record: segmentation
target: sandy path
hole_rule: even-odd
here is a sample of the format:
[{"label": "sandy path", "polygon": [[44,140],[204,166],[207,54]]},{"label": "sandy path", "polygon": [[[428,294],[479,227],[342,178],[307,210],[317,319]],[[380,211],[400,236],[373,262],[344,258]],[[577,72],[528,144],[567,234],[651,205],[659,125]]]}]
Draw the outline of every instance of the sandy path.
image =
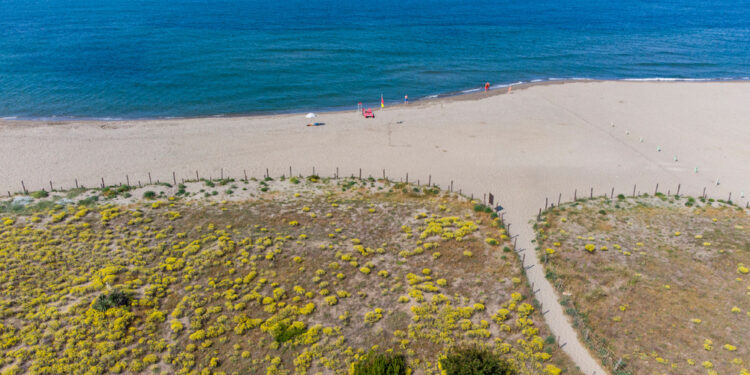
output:
[{"label": "sandy path", "polygon": [[173,170],[179,179],[193,177],[198,169],[201,175],[217,177],[223,167],[225,175],[240,177],[245,169],[249,175],[262,176],[268,167],[272,175],[287,173],[291,164],[295,173],[310,174],[314,166],[319,174],[358,174],[380,176],[384,167],[389,177],[398,179],[408,173],[410,181],[432,181],[446,188],[453,179],[455,188],[478,196],[491,191],[505,208],[513,235],[518,234],[518,247],[526,249],[526,265],[535,264],[528,272],[547,313],[544,317],[567,351],[586,374],[604,373],[579,343],[533,253],[533,229],[527,224],[544,204],[545,197],[556,203],[561,192],[563,201],[572,199],[575,188],[578,195],[614,193],[631,194],[635,183],[637,191],[653,193],[658,182],[660,191],[674,193],[679,183],[683,194],[700,195],[706,186],[708,195],[725,200],[731,191],[733,200],[745,206],[747,199],[739,196],[750,191],[750,82],[687,82],[673,83],[641,82],[585,82],[536,86],[506,95],[419,103],[377,111],[377,119],[366,120],[353,111],[321,114],[316,120],[327,125],[310,129],[302,115],[242,118],[219,118],[98,123],[73,123],[57,125],[0,122],[0,191],[19,191],[22,178],[29,189],[47,187],[51,179],[56,187],[71,187],[75,179],[89,186],[99,185],[102,176],[107,183],[148,180],[147,171],[156,180],[171,181]]}]

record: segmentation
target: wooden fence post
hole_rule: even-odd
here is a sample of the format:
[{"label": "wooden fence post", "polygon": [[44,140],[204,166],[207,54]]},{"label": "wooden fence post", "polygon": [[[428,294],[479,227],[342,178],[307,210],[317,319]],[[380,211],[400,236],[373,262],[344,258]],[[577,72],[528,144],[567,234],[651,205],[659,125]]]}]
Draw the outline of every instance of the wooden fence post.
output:
[{"label": "wooden fence post", "polygon": [[593,187],[591,187],[590,196],[590,198],[593,198]]},{"label": "wooden fence post", "polygon": [[658,189],[659,185],[657,182],[655,190],[655,195],[658,194]]},{"label": "wooden fence post", "polygon": [[577,189],[574,189],[574,201],[577,201]]},{"label": "wooden fence post", "polygon": [[363,169],[359,168],[359,178],[361,181],[362,177],[362,170]]},{"label": "wooden fence post", "polygon": [[23,180],[21,180],[22,189],[25,195],[26,194],[28,193]]},{"label": "wooden fence post", "polygon": [[173,182],[175,186],[177,185],[176,176],[176,174],[173,170]]},{"label": "wooden fence post", "polygon": [[682,184],[678,184],[677,192],[676,195],[679,196],[681,185]]},{"label": "wooden fence post", "polygon": [[431,175],[428,175],[428,187],[431,187]]},{"label": "wooden fence post", "polygon": [[75,184],[77,190],[79,187],[79,186],[77,178],[75,178]]},{"label": "wooden fence post", "polygon": [[[54,190],[53,187],[52,181],[51,180],[49,181],[50,187],[50,192],[52,192]],[[730,196],[731,198],[731,194],[730,192]]]},{"label": "wooden fence post", "polygon": [[101,186],[103,190],[105,187],[105,183],[103,177],[101,177]]},{"label": "wooden fence post", "polygon": [[633,192],[632,196],[635,197],[636,195],[636,184],[634,184]]},{"label": "wooden fence post", "polygon": [[151,174],[152,173],[148,172],[149,182],[149,184],[152,184],[152,181]]}]

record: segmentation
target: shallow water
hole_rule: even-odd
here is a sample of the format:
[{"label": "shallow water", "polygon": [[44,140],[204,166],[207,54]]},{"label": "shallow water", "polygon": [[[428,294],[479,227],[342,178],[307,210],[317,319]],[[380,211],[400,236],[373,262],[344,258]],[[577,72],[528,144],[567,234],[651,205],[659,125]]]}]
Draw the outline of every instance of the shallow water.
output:
[{"label": "shallow water", "polygon": [[107,0],[2,0],[0,10],[0,117],[35,118],[127,118],[201,116],[314,110],[379,104],[381,92],[387,102],[401,101],[406,93],[413,100],[431,95],[479,88],[486,80],[497,86],[511,82],[569,78],[627,79],[634,78],[746,79],[750,74],[750,0],[685,1],[534,1],[530,2],[477,0],[370,1],[298,0],[271,1],[187,0],[181,1]]}]

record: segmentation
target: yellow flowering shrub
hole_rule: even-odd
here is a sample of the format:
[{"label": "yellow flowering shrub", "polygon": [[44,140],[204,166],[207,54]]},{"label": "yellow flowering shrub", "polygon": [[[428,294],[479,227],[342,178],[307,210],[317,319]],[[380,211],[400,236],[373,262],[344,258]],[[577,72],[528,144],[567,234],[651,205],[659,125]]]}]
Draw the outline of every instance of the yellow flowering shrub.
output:
[{"label": "yellow flowering shrub", "polygon": [[[520,267],[501,253],[490,255],[486,244],[508,246],[507,234],[484,212],[474,213],[469,202],[440,193],[395,190],[386,194],[368,186],[339,192],[346,181],[320,179],[320,192],[305,184],[275,180],[230,182],[254,192],[246,201],[189,195],[207,182],[187,182],[186,195],[159,194],[160,200],[143,202],[133,198],[122,205],[113,204],[59,207],[26,213],[3,213],[0,229],[0,365],[2,371],[24,373],[167,373],[184,374],[271,373],[343,373],[372,347],[372,339],[377,337],[378,350],[397,350],[407,356],[410,367],[419,373],[437,373],[439,354],[459,341],[488,344],[512,363],[540,372],[548,364],[567,368],[569,361],[557,348],[543,343],[548,334],[541,315],[530,306],[529,291],[521,279]],[[118,305],[101,307],[93,302],[118,290],[127,297]],[[485,301],[487,289],[507,297],[504,316],[496,315],[494,297]],[[361,221],[364,210],[370,213],[365,226]],[[276,191],[274,186],[293,184]],[[379,277],[366,276],[374,271]]]}]

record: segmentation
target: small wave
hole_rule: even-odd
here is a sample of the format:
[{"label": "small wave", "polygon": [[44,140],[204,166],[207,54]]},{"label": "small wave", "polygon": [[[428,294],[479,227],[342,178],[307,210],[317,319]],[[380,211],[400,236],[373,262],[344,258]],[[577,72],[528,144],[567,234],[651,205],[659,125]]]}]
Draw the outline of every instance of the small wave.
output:
[{"label": "small wave", "polygon": [[[334,107],[321,107],[299,108],[283,110],[211,114],[188,116],[118,117],[57,116],[0,116],[0,120],[13,121],[11,120],[55,122],[78,121],[117,121],[163,119],[171,119],[215,117],[258,116],[265,115],[306,113],[314,110],[318,112],[345,110],[355,108],[347,106],[338,106]],[[537,84],[545,82],[584,81],[601,80],[619,82],[661,82],[675,82],[679,81],[690,82],[735,81],[750,81],[750,75],[740,77],[696,78],[658,77],[624,78],[602,77],[559,77],[537,78],[526,81],[517,81],[510,83],[501,83],[490,86],[491,90],[501,89],[522,84]],[[484,88],[474,88],[457,91],[446,92],[424,96],[419,99],[436,99],[479,92]]]},{"label": "small wave", "polygon": [[696,81],[710,81],[725,80],[727,79],[718,78],[714,79],[710,78],[683,78],[661,77],[654,77],[652,78],[631,78],[619,79],[622,81],[651,82],[649,81],[685,81],[689,82]]}]

